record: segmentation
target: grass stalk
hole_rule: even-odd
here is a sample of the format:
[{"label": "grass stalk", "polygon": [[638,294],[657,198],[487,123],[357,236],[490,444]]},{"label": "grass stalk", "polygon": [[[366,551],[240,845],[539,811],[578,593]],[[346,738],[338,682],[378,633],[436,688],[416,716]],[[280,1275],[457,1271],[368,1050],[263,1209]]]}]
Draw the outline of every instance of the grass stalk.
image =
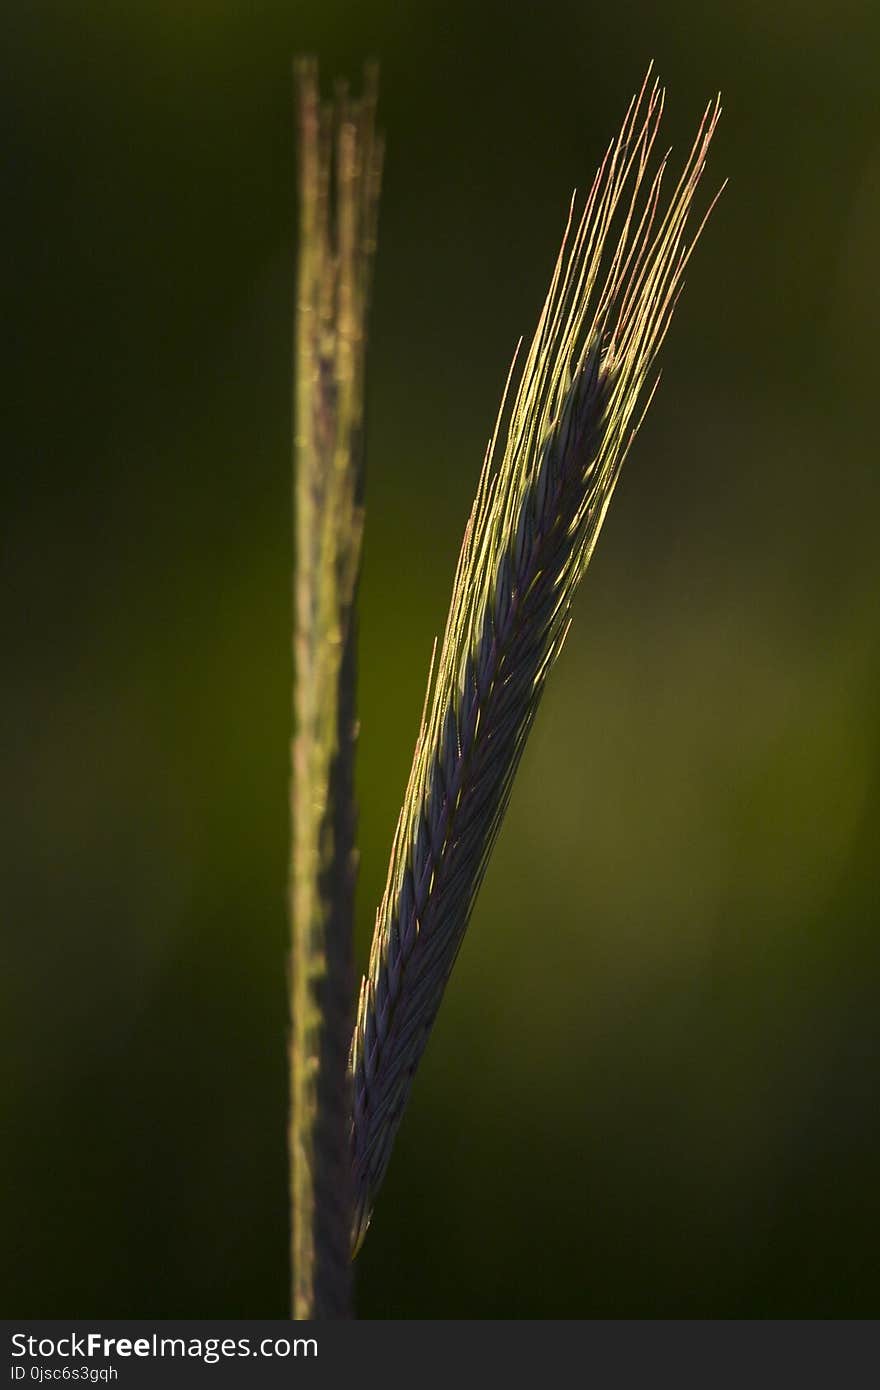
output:
[{"label": "grass stalk", "polygon": [[591,556],[628,448],[654,391],[647,383],[682,285],[683,274],[705,216],[688,242],[692,207],[720,110],[718,100],[708,106],[682,173],[667,201],[662,196],[667,157],[649,173],[665,95],[649,72],[603,162],[577,222],[572,212],[541,317],[511,401],[512,368],[464,537],[439,659],[432,667],[412,767],[393,843],[385,891],[378,909],[367,975],[361,985],[351,1055],[353,1089],[354,1250],[363,1240],[415,1074],[452,969],[511,794],[513,779],[549,673],[568,632],[572,599]]},{"label": "grass stalk", "polygon": [[363,381],[369,282],[374,250],[382,149],[375,131],[376,73],[368,69],[363,98],[355,103],[339,85],[332,105],[320,103],[316,64],[305,59],[296,64],[299,172],[299,230],[295,336],[294,467],[295,529],[294,737],[292,741],[290,899],[290,1170],[292,1314],[295,1319],[347,1317],[351,1312],[350,1237],[352,1198],[349,1144],[350,1088],[347,1064],[353,1012],[353,900],[356,865],[353,773],[355,745],[355,602],[362,536]]}]

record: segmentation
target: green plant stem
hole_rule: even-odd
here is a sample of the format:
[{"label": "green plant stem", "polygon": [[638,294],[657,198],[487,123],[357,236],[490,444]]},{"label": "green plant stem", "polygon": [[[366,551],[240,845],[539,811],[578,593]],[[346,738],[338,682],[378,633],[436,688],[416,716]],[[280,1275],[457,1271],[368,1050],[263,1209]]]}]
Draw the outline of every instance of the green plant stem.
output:
[{"label": "green plant stem", "polygon": [[353,1012],[353,898],[356,867],[354,787],[356,642],[355,603],[363,526],[362,489],[363,378],[369,277],[373,257],[382,150],[374,132],[376,76],[368,71],[363,99],[355,104],[340,85],[331,106],[320,106],[316,64],[306,59],[297,64],[299,163],[299,238],[296,313],[294,482],[296,557],[294,581],[294,727],[291,782],[290,1165],[292,1316],[299,1319],[351,1316],[351,1264],[350,1087],[347,1064]]}]

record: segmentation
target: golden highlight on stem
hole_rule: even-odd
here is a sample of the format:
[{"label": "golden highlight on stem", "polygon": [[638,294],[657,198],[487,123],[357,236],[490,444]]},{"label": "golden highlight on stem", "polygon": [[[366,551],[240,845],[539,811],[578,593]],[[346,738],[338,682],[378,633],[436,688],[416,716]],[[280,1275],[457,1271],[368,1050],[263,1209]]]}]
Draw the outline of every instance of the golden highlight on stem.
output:
[{"label": "golden highlight on stem", "polygon": [[340,84],[332,104],[320,104],[316,63],[304,59],[296,64],[299,173],[299,235],[296,302],[294,487],[296,555],[290,883],[290,1170],[292,1314],[295,1319],[347,1317],[351,1311],[350,1231],[352,1195],[350,1171],[350,1089],[347,1066],[353,1007],[353,900],[355,872],[353,771],[355,740],[355,598],[361,551],[364,354],[369,290],[381,172],[381,144],[375,133],[376,72],[367,70],[363,98],[353,102]]}]

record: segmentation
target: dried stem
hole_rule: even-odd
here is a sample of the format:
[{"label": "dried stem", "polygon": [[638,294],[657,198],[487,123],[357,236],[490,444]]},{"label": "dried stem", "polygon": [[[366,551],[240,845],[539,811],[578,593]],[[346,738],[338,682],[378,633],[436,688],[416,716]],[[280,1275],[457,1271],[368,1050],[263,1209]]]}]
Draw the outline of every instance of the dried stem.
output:
[{"label": "dried stem", "polygon": [[355,598],[361,551],[363,384],[367,308],[380,180],[381,146],[374,132],[376,73],[368,70],[363,99],[355,104],[339,86],[333,106],[320,106],[316,64],[304,60],[297,64],[299,159],[299,236],[295,353],[295,672],[291,794],[290,1148],[292,1312],[296,1319],[347,1317],[351,1310],[350,1234],[352,1202],[349,1143],[351,1095],[347,1066],[353,1007],[353,899],[355,872],[353,770],[355,742]]}]

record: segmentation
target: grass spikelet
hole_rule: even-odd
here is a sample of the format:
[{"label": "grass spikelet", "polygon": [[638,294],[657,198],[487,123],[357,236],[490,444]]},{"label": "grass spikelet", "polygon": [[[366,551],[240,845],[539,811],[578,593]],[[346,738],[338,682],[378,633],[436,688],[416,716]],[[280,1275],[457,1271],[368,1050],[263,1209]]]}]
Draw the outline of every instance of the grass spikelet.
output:
[{"label": "grass spikelet", "polygon": [[354,600],[361,550],[363,378],[368,287],[374,247],[381,155],[374,129],[376,76],[368,72],[364,99],[354,103],[339,86],[333,106],[320,104],[316,64],[304,60],[297,65],[300,212],[296,317],[295,484],[296,533],[294,734],[291,787],[290,1167],[291,1199],[292,1312],[295,1319],[341,1317],[350,1314],[350,1235],[352,1200],[349,1154],[350,1087],[347,1063],[352,1022],[353,974],[355,663]]},{"label": "grass spikelet", "polygon": [[512,368],[463,539],[440,656],[433,664],[409,780],[392,847],[386,887],[378,909],[367,975],[362,981],[351,1051],[353,1098],[354,1250],[363,1240],[419,1061],[455,960],[508,803],[514,776],[549,673],[566,637],[573,595],[586,569],[629,446],[654,391],[645,387],[672,315],[688,259],[707,215],[686,241],[694,200],[720,111],[719,101],[709,104],[678,182],[664,200],[667,155],[650,171],[665,95],[649,71],[575,221],[574,202],[543,310],[510,404]]}]

